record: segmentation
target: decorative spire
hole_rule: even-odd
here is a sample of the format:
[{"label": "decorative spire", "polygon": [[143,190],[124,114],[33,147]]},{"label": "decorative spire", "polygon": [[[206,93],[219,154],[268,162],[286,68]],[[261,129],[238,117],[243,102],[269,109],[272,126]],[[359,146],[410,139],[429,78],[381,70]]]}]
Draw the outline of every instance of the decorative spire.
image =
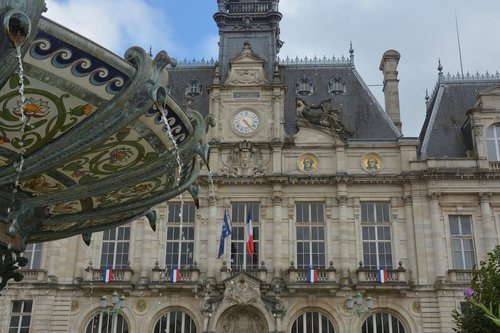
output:
[{"label": "decorative spire", "polygon": [[426,90],[425,97],[425,104],[428,104],[430,98],[428,92],[427,88]]},{"label": "decorative spire", "polygon": [[149,51],[149,55],[152,59],[153,55],[152,50],[152,45],[150,45]]},{"label": "decorative spire", "polygon": [[438,72],[439,76],[442,76],[443,74],[442,69],[443,71],[443,67],[441,63],[440,58],[438,58]]},{"label": "decorative spire", "polygon": [[352,45],[352,41],[350,41],[350,47],[349,52],[351,56],[352,58],[354,54],[354,50]]}]

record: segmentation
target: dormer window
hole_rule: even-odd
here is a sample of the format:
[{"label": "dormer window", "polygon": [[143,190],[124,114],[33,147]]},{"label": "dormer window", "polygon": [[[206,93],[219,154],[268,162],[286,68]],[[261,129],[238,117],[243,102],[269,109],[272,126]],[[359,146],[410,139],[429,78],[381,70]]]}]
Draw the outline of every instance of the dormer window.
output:
[{"label": "dormer window", "polygon": [[202,84],[197,80],[193,78],[193,79],[188,82],[185,87],[185,95],[191,97],[195,97],[201,95],[202,91]]},{"label": "dormer window", "polygon": [[487,133],[486,137],[488,154],[488,160],[491,161],[500,161],[500,124],[496,124],[496,125],[491,126],[487,129]]},{"label": "dormer window", "polygon": [[300,78],[296,84],[296,94],[302,96],[308,96],[313,94],[313,86],[309,79],[304,75],[303,75],[301,79]]},{"label": "dormer window", "polygon": [[333,95],[339,95],[345,93],[346,90],[345,83],[337,74],[336,76],[330,79],[329,84],[329,93]]}]

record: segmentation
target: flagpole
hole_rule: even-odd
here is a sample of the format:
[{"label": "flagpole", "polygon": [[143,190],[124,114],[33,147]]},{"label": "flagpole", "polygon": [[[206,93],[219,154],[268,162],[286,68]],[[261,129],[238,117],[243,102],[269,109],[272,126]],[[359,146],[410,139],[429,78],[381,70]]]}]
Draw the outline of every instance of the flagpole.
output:
[{"label": "flagpole", "polygon": [[[247,248],[248,236],[247,229],[248,227],[246,219],[244,222],[244,236],[243,255],[243,270],[246,271]],[[249,209],[248,205],[246,205],[246,209],[247,211],[245,215],[243,216],[248,216],[248,209]]]},{"label": "flagpole", "polygon": [[183,210],[184,202],[181,194],[180,197],[179,195],[181,201],[179,217],[180,219],[180,227],[179,234],[178,247],[179,245],[178,254],[178,259],[177,268],[180,269],[181,264],[182,244],[183,223]]}]

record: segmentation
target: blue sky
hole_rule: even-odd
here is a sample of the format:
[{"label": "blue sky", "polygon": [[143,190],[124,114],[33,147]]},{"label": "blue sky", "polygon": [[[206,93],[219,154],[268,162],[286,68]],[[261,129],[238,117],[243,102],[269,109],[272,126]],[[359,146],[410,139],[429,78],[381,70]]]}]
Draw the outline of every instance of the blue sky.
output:
[{"label": "blue sky", "polygon": [[[445,73],[455,74],[460,68],[455,22],[455,13],[458,19],[464,72],[494,73],[500,69],[500,45],[498,36],[499,30],[500,0],[325,0],[280,0],[279,9],[284,15],[281,25],[281,38],[285,43],[279,57],[324,57],[348,55],[349,41],[353,41],[356,68],[364,80],[369,85],[382,106],[384,105],[381,89],[382,76],[378,68],[382,54],[389,49],[394,49],[402,53],[399,68],[401,113],[404,136],[418,136],[425,116],[424,96],[427,88],[431,94],[437,79],[438,57],[442,62]],[[217,0],[46,0],[48,11],[45,16],[89,38],[121,56],[128,47],[137,45],[147,49],[152,45],[153,53],[164,50],[179,60],[217,57],[218,34],[216,25],[212,17],[217,8]]]}]

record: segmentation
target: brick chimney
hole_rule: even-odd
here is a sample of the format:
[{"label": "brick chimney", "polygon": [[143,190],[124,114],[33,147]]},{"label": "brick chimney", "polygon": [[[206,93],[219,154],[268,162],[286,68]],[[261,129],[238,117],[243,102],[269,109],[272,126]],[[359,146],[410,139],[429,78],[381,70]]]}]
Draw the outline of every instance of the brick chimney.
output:
[{"label": "brick chimney", "polygon": [[397,77],[398,73],[397,68],[400,57],[400,53],[394,50],[388,50],[383,55],[379,69],[382,71],[384,77],[383,82],[383,89],[385,100],[385,110],[401,134],[402,126],[400,114],[399,93],[398,85],[399,81]]}]

